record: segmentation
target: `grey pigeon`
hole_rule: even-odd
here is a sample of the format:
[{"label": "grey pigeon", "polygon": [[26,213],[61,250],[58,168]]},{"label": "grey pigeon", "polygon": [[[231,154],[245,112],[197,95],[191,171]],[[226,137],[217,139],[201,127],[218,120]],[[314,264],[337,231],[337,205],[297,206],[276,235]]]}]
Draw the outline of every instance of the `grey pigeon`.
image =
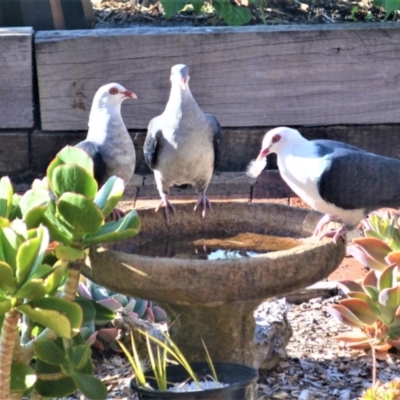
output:
[{"label": "grey pigeon", "polygon": [[374,154],[344,143],[330,140],[307,140],[296,130],[285,127],[278,127],[267,132],[262,143],[262,148],[255,163],[263,163],[263,159],[270,153],[277,153],[278,166],[281,176],[294,192],[310,206],[320,212],[326,214],[318,223],[314,234],[318,234],[325,225],[332,221],[343,223],[343,227],[318,235],[321,237],[332,237],[336,243],[340,236],[346,239],[346,232],[355,228],[361,220],[367,216],[370,212],[383,207],[400,207],[400,160],[390,158]]},{"label": "grey pigeon", "polygon": [[[94,176],[100,186],[106,182],[108,178],[114,175],[123,179],[126,186],[132,177],[134,172],[136,159],[134,146],[121,115],[121,104],[126,99],[136,99],[137,97],[134,93],[128,90],[118,83],[109,83],[99,88],[94,97],[89,118],[89,129],[86,139],[75,146],[85,151],[92,158],[94,165]],[[115,218],[124,214],[120,210],[116,210]]]},{"label": "grey pigeon", "polygon": [[155,180],[161,199],[156,211],[164,207],[167,221],[169,221],[169,209],[175,211],[173,206],[169,200],[169,187],[174,186],[194,185],[200,196],[193,210],[202,205],[202,218],[206,217],[207,209],[211,209],[211,203],[205,194],[212,176],[214,169],[221,161],[223,140],[219,123],[213,115],[204,113],[198,105],[190,90],[188,67],[182,63],[171,67],[171,93],[164,112],[150,121],[144,146],[144,156],[148,165],[154,172]]}]

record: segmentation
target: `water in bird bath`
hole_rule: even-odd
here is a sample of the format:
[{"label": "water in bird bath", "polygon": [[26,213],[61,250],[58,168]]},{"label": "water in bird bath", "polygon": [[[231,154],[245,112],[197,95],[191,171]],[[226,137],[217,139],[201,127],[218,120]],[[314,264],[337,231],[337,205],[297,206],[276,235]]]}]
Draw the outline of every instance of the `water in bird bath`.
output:
[{"label": "water in bird bath", "polygon": [[265,235],[248,232],[235,235],[230,235],[227,233],[216,232],[204,234],[199,238],[199,235],[175,235],[159,237],[154,237],[147,240],[136,243],[129,247],[129,251],[135,254],[161,258],[171,258],[213,260],[234,259],[246,257],[253,257],[268,252],[280,250],[286,250],[298,246],[302,243],[302,239]]}]

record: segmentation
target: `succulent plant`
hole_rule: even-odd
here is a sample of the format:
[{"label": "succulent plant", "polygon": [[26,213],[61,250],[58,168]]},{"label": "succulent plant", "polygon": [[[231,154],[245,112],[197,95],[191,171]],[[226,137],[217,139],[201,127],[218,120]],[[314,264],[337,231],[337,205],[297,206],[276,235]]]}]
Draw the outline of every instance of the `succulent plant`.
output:
[{"label": "succulent plant", "polygon": [[96,310],[96,314],[93,319],[82,325],[81,333],[87,343],[102,351],[109,348],[114,351],[122,352],[116,341],[120,331],[111,323],[115,316],[116,310],[121,310],[130,316],[143,319],[147,321],[159,323],[167,322],[167,315],[163,309],[151,301],[140,299],[136,299],[132,297],[119,294],[109,289],[103,287],[87,279],[79,283],[78,292],[81,297],[76,300],[80,303],[85,300],[91,301]]},{"label": "succulent plant", "polygon": [[394,264],[387,267],[382,271],[371,270],[364,278],[361,284],[353,281],[341,281],[338,284],[348,298],[340,300],[338,304],[327,307],[327,311],[341,322],[354,328],[354,331],[338,335],[334,339],[345,341],[353,348],[365,349],[371,346],[378,350],[384,351],[393,346],[400,349],[400,286],[397,279],[398,273],[398,266]]},{"label": "succulent plant", "polygon": [[364,229],[363,229],[365,237],[361,238],[353,239],[352,244],[348,246],[347,253],[352,256],[361,263],[372,269],[381,271],[389,265],[396,264],[400,265],[400,233],[399,220],[400,214],[396,211],[393,210],[389,211],[378,211],[371,214],[367,220],[363,220]]},{"label": "succulent plant", "polygon": [[400,379],[397,379],[390,381],[383,384],[379,382],[365,391],[360,399],[361,400],[398,400],[400,397]]}]

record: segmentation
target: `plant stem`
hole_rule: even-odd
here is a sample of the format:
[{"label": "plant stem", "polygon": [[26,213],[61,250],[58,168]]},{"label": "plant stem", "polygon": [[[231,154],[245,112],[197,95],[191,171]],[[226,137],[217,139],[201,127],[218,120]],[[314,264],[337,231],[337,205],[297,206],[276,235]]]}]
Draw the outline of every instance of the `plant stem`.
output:
[{"label": "plant stem", "polygon": [[373,387],[375,387],[376,381],[376,375],[377,371],[376,367],[376,352],[374,346],[370,343],[372,355],[372,383]]},{"label": "plant stem", "polygon": [[18,324],[20,313],[16,309],[12,309],[5,314],[5,315],[0,338],[0,399],[10,399],[11,367],[14,347],[16,342],[18,328]]},{"label": "plant stem", "polygon": [[65,282],[63,294],[61,296],[62,299],[67,300],[71,302],[75,300],[78,288],[80,276],[80,272],[85,259],[80,259],[73,262],[68,262],[67,277]]}]

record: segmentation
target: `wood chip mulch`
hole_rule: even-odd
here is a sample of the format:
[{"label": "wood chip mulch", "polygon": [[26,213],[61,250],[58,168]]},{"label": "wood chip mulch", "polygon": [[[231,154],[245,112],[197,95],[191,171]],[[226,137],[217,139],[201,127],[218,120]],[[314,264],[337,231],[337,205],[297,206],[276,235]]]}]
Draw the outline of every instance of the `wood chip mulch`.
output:
[{"label": "wood chip mulch", "polygon": [[[255,400],[270,400],[287,399],[310,400],[354,400],[359,398],[364,390],[370,386],[372,382],[371,368],[372,364],[371,356],[363,352],[350,349],[343,344],[332,339],[335,335],[350,330],[347,326],[340,324],[324,311],[325,307],[339,300],[339,295],[328,299],[317,298],[298,305],[286,303],[284,299],[264,303],[255,311],[255,318],[261,318],[268,314],[277,315],[286,309],[288,319],[293,327],[293,335],[287,348],[288,357],[280,362],[277,367],[269,371],[260,371],[260,378],[256,387]],[[115,354],[110,358],[96,361],[96,373],[105,383],[109,391],[108,399],[132,400],[137,398],[130,390],[131,369],[127,360]],[[397,378],[400,374],[400,356],[393,354],[388,354],[385,359],[379,360],[377,364],[378,379],[383,382]],[[84,399],[78,395],[69,399]]]}]

